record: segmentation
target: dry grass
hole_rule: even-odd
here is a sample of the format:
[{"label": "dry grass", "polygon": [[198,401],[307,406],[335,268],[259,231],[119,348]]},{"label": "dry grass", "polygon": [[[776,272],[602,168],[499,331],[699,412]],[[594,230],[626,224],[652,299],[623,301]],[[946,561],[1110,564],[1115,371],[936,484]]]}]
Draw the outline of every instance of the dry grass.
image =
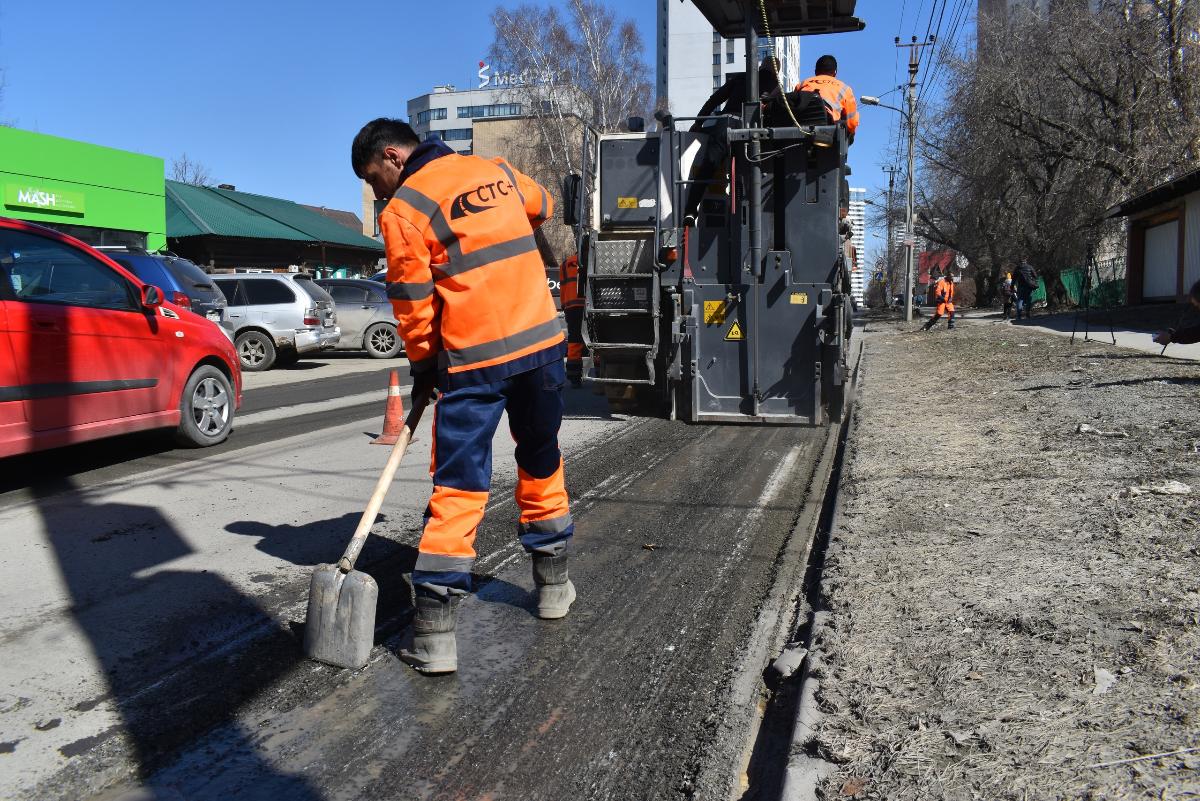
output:
[{"label": "dry grass", "polygon": [[[1071,351],[1066,340],[1006,326],[983,324],[924,335],[885,331],[868,341],[858,422],[844,479],[844,523],[830,544],[825,587],[834,622],[821,642],[829,668],[818,700],[827,716],[817,745],[841,770],[821,788],[826,798],[935,799],[1200,799],[1200,751],[1097,767],[1104,763],[1200,746],[1200,452],[1200,365],[1146,357],[1093,344]],[[1192,495],[1129,495],[1121,490],[1169,480],[1190,484]],[[1125,439],[1075,433],[1080,422],[1130,433]],[[1117,677],[1110,690],[1095,695],[1097,667]]]}]

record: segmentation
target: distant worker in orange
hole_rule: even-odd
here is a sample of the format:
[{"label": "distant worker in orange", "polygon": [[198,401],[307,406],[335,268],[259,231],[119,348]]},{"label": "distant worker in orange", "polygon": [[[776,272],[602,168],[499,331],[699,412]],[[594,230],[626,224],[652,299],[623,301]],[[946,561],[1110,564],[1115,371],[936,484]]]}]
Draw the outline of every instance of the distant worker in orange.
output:
[{"label": "distant worker in orange", "polygon": [[816,74],[797,85],[796,91],[817,92],[824,101],[834,122],[845,120],[849,141],[853,141],[859,122],[856,98],[850,86],[837,78],[838,63],[833,55],[823,55],[817,61],[815,67]]},{"label": "distant worker in orange", "polygon": [[401,651],[401,659],[423,673],[452,673],[457,667],[455,628],[457,605],[472,590],[473,543],[488,500],[492,468],[492,441],[505,412],[515,444],[519,540],[532,558],[539,616],[548,620],[565,616],[576,594],[567,572],[567,546],[574,530],[568,503],[558,437],[563,411],[563,334],[533,231],[554,213],[550,192],[503,161],[456,154],[439,140],[422,142],[410,126],[401,120],[382,118],[369,122],[353,139],[352,168],[387,204],[378,216],[387,258],[387,290],[412,369],[414,402],[425,402],[437,387],[432,453],[433,485],[412,577],[416,604],[412,647]]},{"label": "distant worker in orange", "polygon": [[579,387],[582,383],[583,358],[587,354],[582,334],[585,301],[580,295],[578,255],[572,254],[565,259],[560,267],[560,300],[567,326],[567,344],[566,375],[572,386]]},{"label": "distant worker in orange", "polygon": [[932,329],[943,315],[948,315],[947,330],[955,328],[954,322],[955,308],[954,304],[955,286],[953,279],[948,272],[939,278],[934,287],[934,298],[937,305],[934,316],[923,326],[923,330],[927,331]]}]

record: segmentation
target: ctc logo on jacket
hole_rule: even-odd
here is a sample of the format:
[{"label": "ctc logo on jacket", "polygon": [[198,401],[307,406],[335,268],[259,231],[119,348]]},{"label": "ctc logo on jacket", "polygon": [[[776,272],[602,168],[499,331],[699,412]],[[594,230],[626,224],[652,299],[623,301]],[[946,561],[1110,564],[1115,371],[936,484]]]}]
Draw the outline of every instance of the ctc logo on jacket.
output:
[{"label": "ctc logo on jacket", "polygon": [[388,258],[387,289],[414,374],[436,369],[442,394],[435,408],[432,462],[433,492],[427,511],[412,583],[419,591],[443,597],[469,593],[474,556],[473,542],[487,502],[492,468],[492,438],[505,410],[516,446],[518,531],[525,550],[537,556],[559,557],[574,531],[564,484],[558,433],[563,412],[563,334],[532,231],[553,213],[553,200],[544,188],[503,161],[455,154],[439,141],[416,146],[405,163],[401,186],[379,216]]}]

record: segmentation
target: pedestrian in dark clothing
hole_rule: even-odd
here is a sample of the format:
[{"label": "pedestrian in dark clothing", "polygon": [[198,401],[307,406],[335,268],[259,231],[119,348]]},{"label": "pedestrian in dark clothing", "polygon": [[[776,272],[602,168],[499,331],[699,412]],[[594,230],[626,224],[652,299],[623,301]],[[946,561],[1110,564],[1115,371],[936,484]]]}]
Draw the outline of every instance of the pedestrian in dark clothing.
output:
[{"label": "pedestrian in dark clothing", "polygon": [[1023,311],[1027,320],[1032,318],[1032,295],[1039,288],[1040,278],[1036,270],[1026,259],[1022,259],[1017,271],[1017,275],[1015,279],[1017,297],[1016,308],[1016,319],[1020,321]]},{"label": "pedestrian in dark clothing", "polygon": [[[1165,346],[1173,343],[1180,344],[1192,344],[1200,342],[1200,322],[1189,326],[1178,329],[1170,329],[1156,333],[1153,338],[1154,342]],[[1188,300],[1193,307],[1200,310],[1200,281],[1196,281],[1189,291]]]},{"label": "pedestrian in dark clothing", "polygon": [[1011,273],[1006,273],[1005,277],[1000,286],[1000,294],[1003,306],[1003,317],[1005,321],[1011,319],[1012,312],[1016,299],[1016,291]]}]

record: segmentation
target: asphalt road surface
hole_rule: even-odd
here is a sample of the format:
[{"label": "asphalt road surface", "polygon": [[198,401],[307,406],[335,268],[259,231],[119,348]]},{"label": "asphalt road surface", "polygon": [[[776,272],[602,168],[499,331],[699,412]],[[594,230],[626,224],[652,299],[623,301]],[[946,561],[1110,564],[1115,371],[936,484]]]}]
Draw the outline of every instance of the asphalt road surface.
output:
[{"label": "asphalt road surface", "polygon": [[311,565],[338,557],[388,453],[366,442],[379,427],[386,364],[378,370],[250,389],[238,430],[226,445],[203,452],[168,451],[154,437],[132,437],[9,462],[0,493],[0,739],[0,796],[17,798],[308,799],[635,799],[737,797],[746,748],[745,728],[730,724],[730,705],[746,669],[747,643],[775,583],[779,556],[804,501],[826,431],[778,427],[706,427],[609,415],[601,399],[584,390],[569,391],[563,442],[577,531],[570,570],[581,595],[568,618],[551,622],[535,618],[528,561],[516,543],[511,441],[503,425],[496,438],[494,494],[478,538],[477,593],[462,604],[458,636],[460,672],[450,677],[422,677],[397,660],[412,611],[403,575],[412,568],[428,486],[426,433],[401,469],[359,565],[381,583],[376,647],[367,668],[343,671],[305,661],[299,647]]}]

